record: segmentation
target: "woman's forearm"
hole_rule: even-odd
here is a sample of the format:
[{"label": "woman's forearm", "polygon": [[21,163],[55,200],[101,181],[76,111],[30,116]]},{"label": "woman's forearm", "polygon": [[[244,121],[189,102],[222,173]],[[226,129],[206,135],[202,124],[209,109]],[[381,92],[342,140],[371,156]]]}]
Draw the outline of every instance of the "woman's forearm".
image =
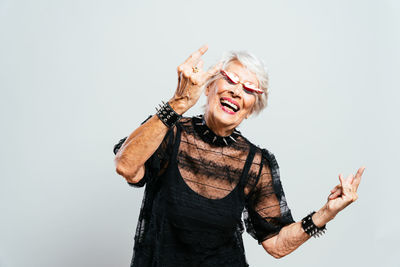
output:
[{"label": "woman's forearm", "polygon": [[[116,169],[117,173],[125,177],[128,182],[136,183],[142,179],[144,174],[144,164],[154,153],[160,145],[168,131],[168,129],[160,119],[155,115],[152,117],[130,134],[116,155],[115,159]],[[180,114],[184,113],[186,111],[182,105],[178,105],[174,100],[170,100],[169,102],[172,108]]]},{"label": "woman's forearm", "polygon": [[[279,234],[266,240],[262,242],[262,245],[267,252],[276,258],[280,258],[285,256],[291,253],[311,237],[302,229],[301,221],[299,222],[293,223],[284,227],[280,230]],[[321,209],[312,216],[312,220],[317,227],[321,227],[334,218],[328,210],[328,206],[324,205]]]},{"label": "woman's forearm", "polygon": [[284,227],[280,230],[279,234],[268,239],[262,242],[262,245],[267,252],[275,258],[279,258],[283,257],[287,255],[293,251],[310,238],[310,236],[302,230],[301,222],[296,222]]},{"label": "woman's forearm", "polygon": [[144,176],[144,172],[140,172],[148,158],[154,153],[161,143],[169,129],[158,119],[157,115],[156,114],[130,134],[121,147],[116,155],[115,160],[116,169],[117,173],[125,177],[128,182],[136,183]]}]

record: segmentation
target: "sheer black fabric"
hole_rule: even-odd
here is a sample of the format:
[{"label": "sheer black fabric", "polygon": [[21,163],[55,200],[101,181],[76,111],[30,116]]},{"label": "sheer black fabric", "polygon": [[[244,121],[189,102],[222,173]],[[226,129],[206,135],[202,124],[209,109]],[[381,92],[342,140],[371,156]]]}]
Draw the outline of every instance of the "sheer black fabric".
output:
[{"label": "sheer black fabric", "polygon": [[[139,183],[130,185],[136,187],[146,186],[136,230],[134,249],[131,266],[248,266],[243,245],[242,236],[245,224],[248,233],[256,239],[259,243],[279,233],[281,228],[294,222],[286,201],[279,177],[279,167],[273,154],[252,144],[237,131],[231,143],[224,142],[214,143],[203,136],[204,130],[201,117],[182,118],[179,123],[168,132],[159,148],[145,164],[146,169],[144,177]],[[114,148],[114,154],[118,151],[126,139],[122,139]]]}]

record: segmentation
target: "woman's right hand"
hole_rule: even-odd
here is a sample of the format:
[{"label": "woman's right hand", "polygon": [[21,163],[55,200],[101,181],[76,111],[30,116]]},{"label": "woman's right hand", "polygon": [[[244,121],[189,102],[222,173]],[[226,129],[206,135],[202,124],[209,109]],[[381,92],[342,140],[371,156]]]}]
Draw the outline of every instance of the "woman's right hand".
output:
[{"label": "woman's right hand", "polygon": [[178,83],[176,91],[173,97],[169,102],[171,106],[178,114],[182,114],[195,105],[199,98],[202,92],[202,88],[205,82],[219,71],[221,64],[218,64],[208,71],[203,71],[203,65],[204,63],[201,57],[208,49],[208,45],[204,45],[188,57],[185,62],[180,65],[177,69],[178,75]]}]

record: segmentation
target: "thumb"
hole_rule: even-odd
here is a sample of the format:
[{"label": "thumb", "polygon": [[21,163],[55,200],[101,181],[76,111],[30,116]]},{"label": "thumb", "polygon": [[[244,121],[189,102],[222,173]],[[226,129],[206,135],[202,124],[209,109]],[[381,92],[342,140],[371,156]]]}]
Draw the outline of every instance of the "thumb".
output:
[{"label": "thumb", "polygon": [[343,187],[344,183],[343,176],[342,174],[339,174],[339,178],[341,186]]}]

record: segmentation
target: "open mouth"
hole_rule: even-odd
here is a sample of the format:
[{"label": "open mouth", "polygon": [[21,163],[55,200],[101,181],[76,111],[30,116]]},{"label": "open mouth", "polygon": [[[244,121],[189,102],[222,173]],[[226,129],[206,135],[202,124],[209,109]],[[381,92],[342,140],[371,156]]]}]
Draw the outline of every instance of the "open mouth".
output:
[{"label": "open mouth", "polygon": [[221,106],[223,110],[231,114],[235,114],[236,112],[240,110],[239,104],[235,101],[229,98],[223,97],[220,100]]}]

